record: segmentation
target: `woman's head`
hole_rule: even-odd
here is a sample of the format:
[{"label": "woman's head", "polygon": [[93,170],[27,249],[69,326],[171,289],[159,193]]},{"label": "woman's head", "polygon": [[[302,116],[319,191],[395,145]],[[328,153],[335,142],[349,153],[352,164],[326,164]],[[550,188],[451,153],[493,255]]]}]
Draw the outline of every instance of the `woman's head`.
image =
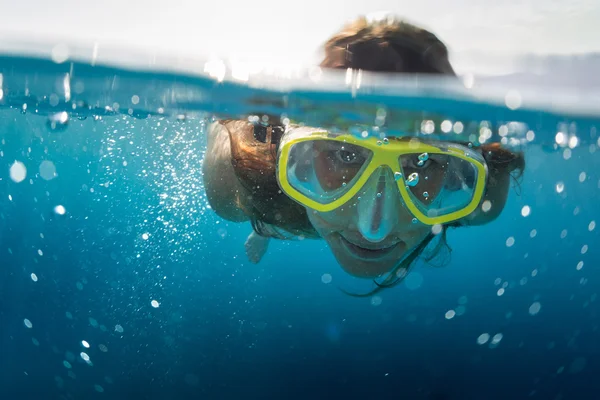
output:
[{"label": "woman's head", "polygon": [[391,15],[387,15],[375,20],[364,17],[359,18],[349,23],[327,41],[324,46],[325,56],[321,64],[322,68],[345,69],[349,68],[377,72],[400,73],[416,74],[414,73],[456,75],[449,61],[447,48],[434,34]]},{"label": "woman's head", "polygon": [[[346,193],[352,197],[330,211],[307,206],[307,214],[312,225],[327,243],[341,266],[350,274],[361,277],[378,277],[393,270],[404,257],[417,249],[422,249],[421,245],[450,226],[479,225],[490,222],[499,215],[506,201],[511,177],[519,177],[524,167],[523,156],[506,150],[495,144],[469,149],[465,154],[474,160],[481,160],[479,166],[454,156],[416,152],[399,156],[387,164],[381,165],[347,144],[331,150],[332,143],[312,147],[310,167],[304,166],[315,177],[306,185],[319,188],[309,193],[320,201],[330,201],[327,197],[330,193],[340,198]],[[487,176],[476,171],[482,171],[484,163],[487,169]],[[360,182],[358,174],[363,174],[365,179]],[[310,176],[304,171],[299,171],[306,176]],[[350,192],[354,187],[359,190]]]}]

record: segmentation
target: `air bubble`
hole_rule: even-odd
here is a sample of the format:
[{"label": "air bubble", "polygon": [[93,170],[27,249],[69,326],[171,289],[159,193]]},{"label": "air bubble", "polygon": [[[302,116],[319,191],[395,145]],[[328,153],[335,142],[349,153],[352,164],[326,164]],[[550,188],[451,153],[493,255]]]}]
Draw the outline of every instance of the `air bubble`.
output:
[{"label": "air bubble", "polygon": [[426,191],[424,193],[423,191],[423,196],[426,200],[429,196],[429,193]]},{"label": "air bubble", "polygon": [[322,283],[327,284],[331,283],[332,281],[332,275],[327,273],[325,274],[323,274],[321,278]]},{"label": "air bubble", "polygon": [[395,172],[394,175],[395,180],[398,181],[402,178],[402,173],[400,172]]},{"label": "air bubble", "polygon": [[415,172],[411,174],[410,175],[407,180],[407,182],[406,182],[408,186],[413,187],[417,185],[419,181],[419,174]]},{"label": "air bubble", "polygon": [[541,309],[541,304],[538,302],[534,302],[529,308],[529,314],[533,316],[537,314],[538,314]]},{"label": "air bubble", "polygon": [[69,119],[68,113],[63,111],[49,116],[46,125],[50,131],[57,132],[63,131],[67,128]]},{"label": "air bubble", "polygon": [[556,185],[556,192],[558,193],[562,193],[564,190],[564,183],[562,182],[558,182]]},{"label": "air bubble", "polygon": [[506,241],[506,246],[508,247],[512,247],[514,245],[515,241],[514,237],[510,236],[512,237],[509,237]]},{"label": "air bubble", "polygon": [[413,224],[417,224],[418,221],[417,218],[413,218],[412,221]]},{"label": "air bubble", "polygon": [[521,215],[524,217],[526,217],[530,215],[530,207],[526,205],[526,206],[523,207],[521,211]]},{"label": "air bubble", "polygon": [[385,145],[389,144],[389,139],[387,138],[383,138],[383,144]]},{"label": "air bubble", "polygon": [[490,338],[490,335],[487,333],[482,333],[477,339],[477,344],[482,345],[488,342]]},{"label": "air bubble", "polygon": [[10,177],[14,182],[19,183],[23,181],[26,178],[27,170],[25,166],[22,162],[18,161],[15,161],[10,168],[9,172],[10,176]]}]

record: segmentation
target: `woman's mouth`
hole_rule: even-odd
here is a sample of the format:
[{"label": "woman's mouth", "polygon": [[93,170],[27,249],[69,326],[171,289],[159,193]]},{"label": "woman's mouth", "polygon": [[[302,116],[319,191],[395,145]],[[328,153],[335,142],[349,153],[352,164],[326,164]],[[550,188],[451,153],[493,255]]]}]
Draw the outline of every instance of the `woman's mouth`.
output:
[{"label": "woman's mouth", "polygon": [[341,241],[346,249],[361,259],[371,261],[380,259],[386,256],[401,245],[405,245],[403,241],[398,240],[392,243],[377,243],[359,244],[350,241],[343,236],[339,235]]}]

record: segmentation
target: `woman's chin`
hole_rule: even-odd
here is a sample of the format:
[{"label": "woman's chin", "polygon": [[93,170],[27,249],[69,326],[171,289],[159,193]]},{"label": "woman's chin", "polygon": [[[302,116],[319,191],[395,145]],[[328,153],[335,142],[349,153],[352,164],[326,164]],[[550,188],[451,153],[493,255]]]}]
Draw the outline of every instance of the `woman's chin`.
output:
[{"label": "woman's chin", "polygon": [[360,278],[367,278],[372,279],[380,277],[390,272],[395,267],[396,263],[385,263],[367,262],[359,260],[345,260],[336,257],[344,271],[353,276]]}]

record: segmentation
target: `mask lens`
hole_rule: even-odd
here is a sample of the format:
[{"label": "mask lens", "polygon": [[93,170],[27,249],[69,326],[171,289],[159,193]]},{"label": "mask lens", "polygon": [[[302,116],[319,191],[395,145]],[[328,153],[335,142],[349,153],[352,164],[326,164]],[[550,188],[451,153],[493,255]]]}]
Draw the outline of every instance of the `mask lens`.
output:
[{"label": "mask lens", "polygon": [[468,206],[472,200],[475,192],[475,185],[478,171],[475,165],[471,162],[450,154],[435,154],[420,153],[402,155],[399,160],[411,200],[423,213],[429,217],[443,216],[460,210]]},{"label": "mask lens", "polygon": [[336,200],[349,190],[358,179],[368,164],[372,156],[371,151],[356,145],[330,140],[311,140],[294,144],[290,149],[286,174],[288,181],[292,187],[304,195],[322,204],[326,204]]}]

